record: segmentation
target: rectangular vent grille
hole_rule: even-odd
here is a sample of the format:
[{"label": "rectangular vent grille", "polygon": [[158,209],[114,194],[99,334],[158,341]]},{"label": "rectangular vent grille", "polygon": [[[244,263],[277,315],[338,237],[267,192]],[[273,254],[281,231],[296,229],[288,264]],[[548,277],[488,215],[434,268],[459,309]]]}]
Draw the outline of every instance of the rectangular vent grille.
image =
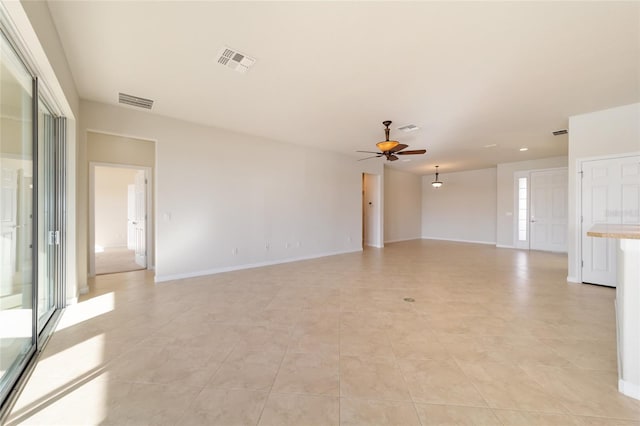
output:
[{"label": "rectangular vent grille", "polygon": [[566,134],[569,132],[565,129],[561,130],[555,131],[552,132],[554,136],[557,136]]},{"label": "rectangular vent grille", "polygon": [[122,93],[119,93],[119,103],[133,106],[150,110],[152,108],[154,101],[149,99],[134,96]]},{"label": "rectangular vent grille", "polygon": [[250,67],[254,64],[256,60],[244,54],[237,51],[237,50],[225,47],[219,52],[217,60],[218,63],[234,70],[241,73],[246,73]]},{"label": "rectangular vent grille", "polygon": [[408,125],[397,128],[397,129],[406,132],[411,132],[419,129],[419,127],[415,125],[411,124]]}]

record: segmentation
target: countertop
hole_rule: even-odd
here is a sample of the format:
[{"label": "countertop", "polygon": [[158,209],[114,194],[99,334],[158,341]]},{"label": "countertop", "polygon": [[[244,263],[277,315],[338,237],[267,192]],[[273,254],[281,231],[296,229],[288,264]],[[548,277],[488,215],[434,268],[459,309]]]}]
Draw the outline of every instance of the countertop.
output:
[{"label": "countertop", "polygon": [[605,238],[628,239],[640,239],[640,225],[604,224],[596,224],[587,233],[588,236]]}]

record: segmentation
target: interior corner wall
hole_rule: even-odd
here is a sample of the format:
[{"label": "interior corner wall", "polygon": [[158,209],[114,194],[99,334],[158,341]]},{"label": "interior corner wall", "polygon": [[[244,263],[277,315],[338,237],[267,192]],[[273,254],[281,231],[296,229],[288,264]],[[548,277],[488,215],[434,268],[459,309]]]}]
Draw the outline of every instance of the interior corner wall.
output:
[{"label": "interior corner wall", "polygon": [[[312,148],[266,139],[109,105],[82,101],[82,128],[156,141],[156,282],[288,261],[361,250],[362,228],[362,171],[382,175],[382,165],[363,165],[352,157]],[[231,144],[235,148],[231,154],[227,149]]]},{"label": "interior corner wall", "polygon": [[384,178],[384,243],[416,239],[421,239],[422,193],[422,177],[415,174],[396,170],[390,167],[385,167]]},{"label": "interior corner wall", "polygon": [[438,189],[431,187],[432,175],[422,176],[422,238],[480,243],[495,244],[496,232],[496,168],[484,169],[444,174],[440,172],[440,180],[444,183],[442,187]]},{"label": "interior corner wall", "polygon": [[577,218],[577,193],[580,189],[577,166],[578,161],[597,157],[614,156],[618,154],[640,154],[640,103],[628,105],[570,117],[569,122],[569,154],[568,158],[569,180],[569,192],[568,208],[569,220],[568,227],[569,231],[568,240],[568,281],[579,282],[579,248],[580,228]]},{"label": "interior corner wall", "polygon": [[502,163],[497,165],[497,196],[496,237],[496,244],[501,247],[514,247],[515,194],[514,181],[514,173],[520,171],[555,168],[558,167],[567,167],[568,158],[565,156],[554,157],[516,162]]}]

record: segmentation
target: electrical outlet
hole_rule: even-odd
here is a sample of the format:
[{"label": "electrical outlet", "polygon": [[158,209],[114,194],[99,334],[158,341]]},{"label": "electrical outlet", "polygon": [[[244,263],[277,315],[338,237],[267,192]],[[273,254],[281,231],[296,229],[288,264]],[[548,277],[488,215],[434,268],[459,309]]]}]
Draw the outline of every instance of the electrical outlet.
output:
[{"label": "electrical outlet", "polygon": [[237,255],[238,253],[238,248],[234,248],[233,247],[232,252],[233,255]]}]

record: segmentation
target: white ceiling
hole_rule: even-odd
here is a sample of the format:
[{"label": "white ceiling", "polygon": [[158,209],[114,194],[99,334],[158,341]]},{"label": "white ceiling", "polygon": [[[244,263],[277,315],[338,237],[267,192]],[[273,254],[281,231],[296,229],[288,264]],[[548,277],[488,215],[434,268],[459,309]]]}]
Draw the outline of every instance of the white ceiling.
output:
[{"label": "white ceiling", "polygon": [[[396,161],[393,166],[421,174],[432,173],[437,163],[442,173],[495,166],[499,163],[567,154],[567,136],[553,137],[551,131],[567,128],[569,116],[640,101],[640,2],[246,2],[48,1],[81,98],[116,105],[119,91],[155,100],[153,113],[279,140],[337,151],[359,158],[354,150],[374,150],[376,142],[384,139],[382,120],[393,120],[391,137],[416,149],[427,148],[427,155],[407,157],[411,162]],[[225,45],[258,59],[255,65],[244,75],[216,63],[216,55]],[[404,133],[395,129],[408,123],[420,126],[417,132]]]}]

